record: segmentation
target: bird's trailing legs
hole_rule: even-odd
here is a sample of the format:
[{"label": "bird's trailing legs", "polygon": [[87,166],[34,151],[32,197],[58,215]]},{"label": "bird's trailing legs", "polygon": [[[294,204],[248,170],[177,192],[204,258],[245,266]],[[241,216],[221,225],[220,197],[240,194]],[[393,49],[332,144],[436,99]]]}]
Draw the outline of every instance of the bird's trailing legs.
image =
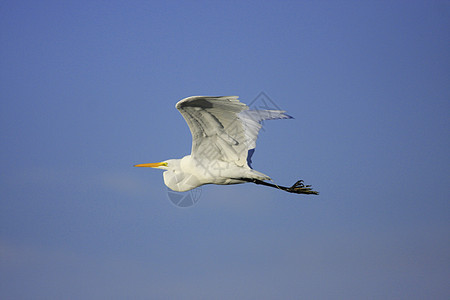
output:
[{"label": "bird's trailing legs", "polygon": [[271,187],[280,189],[291,193],[304,194],[312,194],[317,195],[320,193],[311,189],[311,185],[304,185],[303,180],[300,180],[295,183],[290,187],[288,187],[280,186],[276,184],[272,184],[261,180],[256,179],[252,179],[244,178],[242,180],[255,183],[256,184],[263,185]]}]

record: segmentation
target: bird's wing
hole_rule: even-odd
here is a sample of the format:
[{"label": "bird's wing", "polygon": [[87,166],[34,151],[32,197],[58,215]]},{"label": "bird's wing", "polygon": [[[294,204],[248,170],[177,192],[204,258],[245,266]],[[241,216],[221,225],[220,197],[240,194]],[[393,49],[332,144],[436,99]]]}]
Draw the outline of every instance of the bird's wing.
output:
[{"label": "bird's wing", "polygon": [[240,112],[239,117],[243,123],[246,135],[246,142],[248,146],[248,149],[254,149],[256,146],[256,142],[258,135],[259,131],[262,127],[261,121],[262,122],[266,120],[281,119],[289,119],[294,118],[284,113],[286,111],[276,110],[249,110]]},{"label": "bird's wing", "polygon": [[237,96],[214,97],[202,96],[194,96],[183,99],[176,104],[176,108],[180,111],[187,123],[191,131],[192,137],[192,151],[191,155],[197,158],[206,159],[213,161],[218,160],[237,163],[235,164],[239,166],[250,165],[255,146],[258,133],[261,128],[261,121],[272,119],[291,118],[282,111],[276,110],[249,110],[248,106],[238,100]]},{"label": "bird's wing", "polygon": [[247,153],[246,139],[245,130],[242,122],[238,115],[241,111],[248,110],[248,106],[238,100],[237,96],[218,97],[196,96],[183,99],[176,104],[176,108],[180,111],[189,126],[192,136],[192,156],[199,159],[206,159],[212,161],[218,160],[230,162],[234,162],[241,167],[246,163]]},{"label": "bird's wing", "polygon": [[251,159],[253,154],[256,147],[256,142],[259,132],[262,127],[261,121],[262,122],[266,120],[281,119],[291,119],[292,117],[286,114],[285,115],[285,111],[277,110],[247,110],[239,113],[239,118],[242,120],[246,136],[246,143],[248,151],[247,158],[247,163],[250,168],[252,161]]}]

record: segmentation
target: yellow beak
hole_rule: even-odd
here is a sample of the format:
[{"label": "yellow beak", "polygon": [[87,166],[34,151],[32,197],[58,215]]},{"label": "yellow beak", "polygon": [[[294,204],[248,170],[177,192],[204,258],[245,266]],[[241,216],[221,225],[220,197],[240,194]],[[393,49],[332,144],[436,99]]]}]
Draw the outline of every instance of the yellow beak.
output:
[{"label": "yellow beak", "polygon": [[152,163],[138,164],[133,166],[136,167],[147,167],[156,168],[162,166],[167,166],[167,163],[163,162],[158,162],[160,163]]}]

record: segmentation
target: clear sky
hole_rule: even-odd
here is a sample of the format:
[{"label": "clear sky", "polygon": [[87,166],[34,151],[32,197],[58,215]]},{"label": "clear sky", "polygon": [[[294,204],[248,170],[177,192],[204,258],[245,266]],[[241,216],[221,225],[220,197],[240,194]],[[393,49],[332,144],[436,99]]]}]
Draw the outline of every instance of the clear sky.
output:
[{"label": "clear sky", "polygon": [[[449,129],[450,95],[450,1],[29,1],[13,0],[0,3],[0,177],[0,299],[163,299],[172,298],[195,299],[449,299],[450,257]],[[319,196],[297,195],[250,184],[230,186],[204,186],[199,202],[191,208],[179,209],[169,201],[160,170],[135,168],[131,165],[181,157],[190,152],[191,139],[188,127],[173,105],[182,98],[194,95],[237,95],[248,104],[262,91],[296,119],[265,122],[253,160],[253,168],[271,176],[278,184],[289,185],[302,178],[320,192]]]}]

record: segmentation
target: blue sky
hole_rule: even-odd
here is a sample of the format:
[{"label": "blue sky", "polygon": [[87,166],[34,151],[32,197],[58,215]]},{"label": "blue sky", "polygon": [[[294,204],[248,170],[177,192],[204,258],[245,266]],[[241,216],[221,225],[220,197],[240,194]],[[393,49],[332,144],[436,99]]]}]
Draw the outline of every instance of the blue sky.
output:
[{"label": "blue sky", "polygon": [[[156,1],[3,1],[0,7],[0,131],[1,135],[0,228],[0,297],[6,299],[115,299],[220,298],[262,299],[300,298],[327,299],[449,299],[450,256],[449,157],[450,62],[449,57],[450,6],[448,1]],[[191,140],[189,129],[174,106],[177,101],[191,95],[237,95],[248,104],[262,91],[296,119],[266,122],[253,157],[253,168],[271,176],[278,184],[289,185],[302,178],[320,191],[320,196],[301,196],[251,184],[203,187],[200,202],[188,209],[179,209],[170,203],[160,170],[135,169],[131,165],[182,157],[190,152]]]}]

